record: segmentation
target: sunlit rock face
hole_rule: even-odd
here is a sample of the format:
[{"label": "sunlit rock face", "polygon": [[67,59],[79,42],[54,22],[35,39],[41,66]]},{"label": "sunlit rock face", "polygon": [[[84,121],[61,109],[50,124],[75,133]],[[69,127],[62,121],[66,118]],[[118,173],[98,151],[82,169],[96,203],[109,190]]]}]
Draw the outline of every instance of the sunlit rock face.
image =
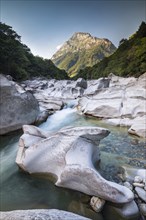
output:
[{"label": "sunlit rock face", "polygon": [[70,75],[76,75],[80,69],[84,69],[87,66],[92,66],[102,60],[103,58],[108,56],[112,54],[116,49],[116,48],[112,43],[112,42],[107,39],[103,39],[91,36],[89,33],[77,32],[78,33],[74,33],[72,37],[62,45],[60,49],[55,53],[51,59],[55,65],[61,69],[64,69]]},{"label": "sunlit rock face", "polygon": [[33,95],[29,92],[24,91],[19,85],[13,82],[8,80],[5,76],[1,75],[0,76],[0,134],[5,134],[7,133],[21,128],[23,124],[29,124],[34,123],[36,119],[39,112],[39,108],[37,100],[35,99]]},{"label": "sunlit rock face", "polygon": [[94,167],[94,164],[98,162],[100,158],[99,155],[99,148],[97,147],[101,139],[105,137],[109,134],[109,130],[97,127],[70,127],[62,129],[57,132],[52,134],[50,133],[44,132],[40,129],[33,126],[27,126],[29,125],[23,127],[24,133],[21,137],[19,143],[19,148],[16,160],[16,163],[24,170],[30,173],[36,173],[49,174],[53,175],[56,179],[55,185],[76,190],[85,193],[85,194],[97,196],[106,200],[111,201],[117,203],[125,203],[129,201],[133,200],[133,193],[127,188],[118,184],[105,180],[97,171]]},{"label": "sunlit rock face", "polygon": [[32,220],[37,219],[42,220],[46,219],[47,220],[91,220],[91,219],[75,214],[70,212],[54,209],[35,209],[33,210],[22,210],[12,211],[4,212],[0,212],[0,220],[22,220],[26,219],[27,220]]}]

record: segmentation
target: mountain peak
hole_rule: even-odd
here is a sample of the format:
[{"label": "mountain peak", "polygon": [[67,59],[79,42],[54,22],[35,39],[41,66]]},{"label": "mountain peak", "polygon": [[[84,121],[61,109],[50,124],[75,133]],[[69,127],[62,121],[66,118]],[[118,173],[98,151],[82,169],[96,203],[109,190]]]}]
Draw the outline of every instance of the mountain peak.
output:
[{"label": "mountain peak", "polygon": [[90,34],[86,32],[75,32],[72,36],[71,38],[75,38],[86,37],[91,37],[91,34]]},{"label": "mountain peak", "polygon": [[66,41],[60,49],[55,53],[51,59],[57,67],[58,67],[67,71],[69,75],[76,75],[79,70],[86,67],[87,66],[92,66],[97,63],[105,57],[110,55],[114,52],[116,48],[112,43],[112,42],[107,39],[100,38],[94,37],[89,33],[83,32],[75,32],[68,41]]}]

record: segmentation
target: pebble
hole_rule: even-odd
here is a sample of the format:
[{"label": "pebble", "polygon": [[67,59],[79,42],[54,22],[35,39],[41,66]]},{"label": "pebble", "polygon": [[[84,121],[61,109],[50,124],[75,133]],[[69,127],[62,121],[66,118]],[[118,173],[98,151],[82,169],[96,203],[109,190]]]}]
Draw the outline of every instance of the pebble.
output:
[{"label": "pebble", "polygon": [[134,183],[142,183],[143,182],[143,178],[140,176],[135,176],[134,181]]},{"label": "pebble", "polygon": [[145,184],[144,186],[144,183],[139,183],[135,182],[134,181],[133,186],[137,187],[144,188]]},{"label": "pebble", "polygon": [[93,196],[90,201],[90,204],[92,208],[95,212],[100,212],[102,209],[105,203],[105,200],[102,199],[97,197]]}]

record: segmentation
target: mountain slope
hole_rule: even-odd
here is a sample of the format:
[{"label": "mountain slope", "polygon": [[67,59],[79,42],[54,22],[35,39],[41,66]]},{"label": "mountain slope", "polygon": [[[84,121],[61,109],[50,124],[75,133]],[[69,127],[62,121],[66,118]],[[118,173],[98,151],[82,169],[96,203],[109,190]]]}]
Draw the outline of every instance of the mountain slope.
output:
[{"label": "mountain slope", "polygon": [[108,56],[112,54],[116,49],[116,47],[107,39],[102,39],[94,37],[93,37],[88,33],[76,32],[70,39],[64,43],[62,47],[55,53],[51,59],[53,62],[58,68],[63,69],[68,72],[68,75],[73,76],[77,74],[79,70],[84,68],[87,66],[92,66],[102,60],[103,58]]},{"label": "mountain slope", "polygon": [[101,62],[97,64],[92,67],[88,67],[83,70],[82,69],[79,73],[75,78],[81,77],[85,79],[96,79],[102,77],[108,76],[111,72],[117,75],[126,77],[133,76],[138,77],[145,72],[146,72],[146,23],[142,22],[137,32],[131,36],[128,40],[126,39],[122,39],[118,48],[115,52],[115,53],[108,57],[103,59]]}]

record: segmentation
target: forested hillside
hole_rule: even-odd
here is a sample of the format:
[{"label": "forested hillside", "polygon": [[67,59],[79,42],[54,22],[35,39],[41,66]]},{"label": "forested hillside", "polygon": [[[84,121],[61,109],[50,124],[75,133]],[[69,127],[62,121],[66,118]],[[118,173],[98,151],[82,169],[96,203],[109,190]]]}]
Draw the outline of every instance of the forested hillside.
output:
[{"label": "forested hillside", "polygon": [[21,38],[12,28],[12,27],[0,22],[0,73],[7,75],[11,75],[15,80],[22,80],[31,78],[37,76],[43,76],[49,78],[62,79],[66,79],[68,78],[67,73],[63,70],[58,69],[52,62],[51,60],[41,58],[41,57],[33,55],[28,47],[21,42]]},{"label": "forested hillside", "polygon": [[145,72],[146,72],[146,23],[142,22],[137,32],[134,34],[128,39],[123,39],[120,41],[118,49],[110,56],[105,58],[99,63],[95,65],[92,67],[88,67],[80,71],[78,75],[75,78],[81,77],[85,79],[96,79],[100,77],[104,77],[109,75],[111,72],[117,75],[126,77],[133,76],[138,77]]}]

